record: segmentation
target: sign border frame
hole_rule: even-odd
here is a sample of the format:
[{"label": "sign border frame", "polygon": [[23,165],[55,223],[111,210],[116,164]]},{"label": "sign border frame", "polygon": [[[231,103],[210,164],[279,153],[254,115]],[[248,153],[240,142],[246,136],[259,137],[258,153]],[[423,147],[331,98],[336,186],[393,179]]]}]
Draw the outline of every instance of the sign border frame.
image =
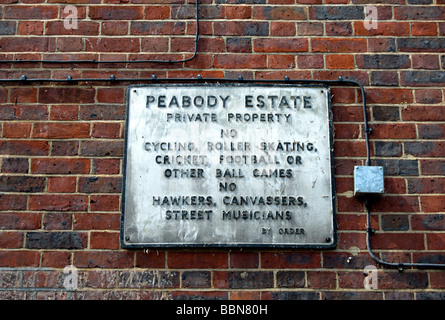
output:
[{"label": "sign border frame", "polygon": [[[335,198],[336,200],[335,187],[334,164],[334,156],[333,152],[334,148],[333,125],[333,114],[331,102],[332,97],[329,85],[316,83],[312,84],[291,84],[283,82],[284,83],[266,83],[244,82],[226,83],[222,82],[210,83],[206,82],[184,83],[162,83],[136,84],[128,86],[126,92],[126,106],[124,136],[124,149],[122,167],[121,217],[120,220],[120,245],[122,249],[181,248],[236,248],[240,249],[244,248],[271,249],[275,248],[288,249],[335,249],[338,243]],[[238,243],[230,244],[208,243],[186,243],[182,244],[178,243],[154,243],[148,244],[130,243],[125,238],[125,232],[124,228],[125,222],[125,206],[127,157],[129,116],[130,108],[130,91],[136,88],[147,87],[219,87],[272,87],[323,88],[327,90],[328,125],[329,135],[329,146],[331,177],[331,192],[332,214],[333,229],[332,234],[333,238],[325,244],[304,244],[300,243],[272,244]]]}]

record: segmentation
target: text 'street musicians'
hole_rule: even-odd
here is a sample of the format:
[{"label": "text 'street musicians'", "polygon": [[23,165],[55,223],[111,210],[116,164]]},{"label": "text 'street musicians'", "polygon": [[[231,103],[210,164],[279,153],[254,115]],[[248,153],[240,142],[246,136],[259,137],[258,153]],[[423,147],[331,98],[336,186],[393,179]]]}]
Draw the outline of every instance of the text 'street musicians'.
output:
[{"label": "text 'street musicians'", "polygon": [[336,245],[332,152],[332,123],[329,88],[325,86],[265,85],[231,85],[207,84],[185,85],[161,84],[129,87],[127,94],[127,109],[122,207],[121,241],[124,247],[176,247],[185,246],[330,248]]}]

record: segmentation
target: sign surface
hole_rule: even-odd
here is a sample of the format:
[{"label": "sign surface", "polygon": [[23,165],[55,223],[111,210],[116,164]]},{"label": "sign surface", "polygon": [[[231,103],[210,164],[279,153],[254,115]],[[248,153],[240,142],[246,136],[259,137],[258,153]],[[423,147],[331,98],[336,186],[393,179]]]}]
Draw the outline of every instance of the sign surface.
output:
[{"label": "sign surface", "polygon": [[261,85],[228,85],[212,84],[176,85],[161,84],[144,86],[131,86],[128,90],[124,167],[124,184],[122,202],[121,244],[126,248],[195,246],[200,247],[273,247],[330,248],[336,245],[336,236],[332,163],[332,137],[329,87],[323,86]]}]

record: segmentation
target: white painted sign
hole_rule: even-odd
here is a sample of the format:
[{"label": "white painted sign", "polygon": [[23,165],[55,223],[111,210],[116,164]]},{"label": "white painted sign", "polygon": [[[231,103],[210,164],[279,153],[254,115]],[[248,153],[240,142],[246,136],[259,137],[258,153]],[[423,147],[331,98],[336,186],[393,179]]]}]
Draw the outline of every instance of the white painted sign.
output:
[{"label": "white painted sign", "polygon": [[122,247],[178,247],[182,246],[241,247],[285,247],[328,248],[336,245],[332,159],[331,113],[329,88],[324,86],[258,85],[200,85],[160,85],[129,86],[126,125],[121,237]]}]

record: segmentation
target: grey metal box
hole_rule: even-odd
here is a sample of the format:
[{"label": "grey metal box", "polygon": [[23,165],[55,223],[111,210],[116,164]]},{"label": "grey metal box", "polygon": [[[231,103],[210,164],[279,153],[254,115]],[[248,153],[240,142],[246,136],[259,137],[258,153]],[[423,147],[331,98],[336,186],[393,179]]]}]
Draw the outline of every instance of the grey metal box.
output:
[{"label": "grey metal box", "polygon": [[354,166],[354,195],[359,194],[384,194],[384,178],[383,167],[379,166]]}]

